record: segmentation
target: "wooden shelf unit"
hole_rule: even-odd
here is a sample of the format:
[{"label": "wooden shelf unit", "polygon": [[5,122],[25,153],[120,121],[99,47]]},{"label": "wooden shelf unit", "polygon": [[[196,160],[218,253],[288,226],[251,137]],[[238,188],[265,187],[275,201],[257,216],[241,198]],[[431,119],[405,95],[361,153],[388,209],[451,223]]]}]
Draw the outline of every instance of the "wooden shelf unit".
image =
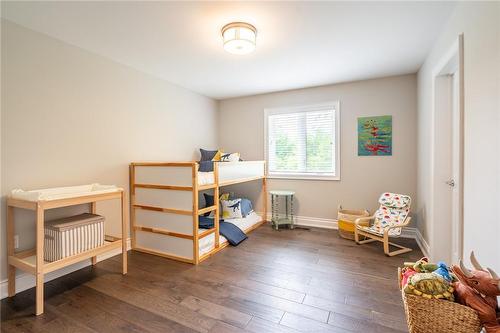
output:
[{"label": "wooden shelf unit", "polygon": [[[253,181],[262,180],[263,212],[263,217],[261,221],[243,232],[248,233],[265,223],[267,214],[267,197],[265,164],[264,160],[264,171],[262,176],[249,177],[219,182],[219,163],[214,163],[214,184],[198,185],[198,174],[199,164],[195,161],[190,162],[136,162],[130,164],[130,181],[131,201],[130,199],[131,210],[132,248],[135,250],[164,257],[171,259],[194,264],[196,265],[226,247],[229,243],[220,244],[219,238],[219,207],[218,203],[211,207],[199,208],[198,200],[200,191],[213,189],[214,198],[219,198],[220,191],[220,187]],[[191,182],[190,186],[184,186],[152,184],[136,183],[136,167],[180,167],[191,168]],[[192,191],[192,207],[190,210],[142,205],[136,203],[136,189],[143,188],[170,191]],[[160,228],[145,227],[137,224],[136,211],[142,209],[173,214],[188,215],[192,215],[192,234],[186,234],[170,231],[167,226]],[[193,245],[192,258],[154,249],[138,246],[136,240],[136,231],[147,232],[191,240]],[[198,223],[199,215],[215,211],[214,228],[199,232]],[[199,240],[213,234],[215,234],[215,247],[210,251],[202,255],[199,254]]]},{"label": "wooden shelf unit", "polygon": [[[91,259],[94,266],[97,261],[97,256],[113,250],[121,248],[122,254],[122,273],[127,274],[127,244],[128,232],[126,195],[122,189],[117,189],[117,191],[106,193],[85,195],[63,199],[31,201],[12,198],[7,198],[7,218],[8,272],[8,297],[16,295],[16,268],[36,276],[36,316],[44,313],[44,275],[51,272],[87,259]],[[101,246],[52,262],[44,261],[44,214],[45,210],[83,204],[90,204],[91,213],[96,213],[96,202],[120,198],[121,204],[121,224],[122,238],[105,235],[105,244]],[[36,248],[15,253],[14,244],[15,226],[14,213],[15,208],[35,211],[36,217],[35,223],[36,235]]]}]

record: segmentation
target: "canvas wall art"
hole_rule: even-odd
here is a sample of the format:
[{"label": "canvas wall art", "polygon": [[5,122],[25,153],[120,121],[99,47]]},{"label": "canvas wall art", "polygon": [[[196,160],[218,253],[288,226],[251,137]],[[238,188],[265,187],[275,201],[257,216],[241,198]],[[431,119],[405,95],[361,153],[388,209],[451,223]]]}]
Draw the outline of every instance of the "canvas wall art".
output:
[{"label": "canvas wall art", "polygon": [[386,116],[364,117],[358,118],[358,156],[392,156],[392,116]]}]

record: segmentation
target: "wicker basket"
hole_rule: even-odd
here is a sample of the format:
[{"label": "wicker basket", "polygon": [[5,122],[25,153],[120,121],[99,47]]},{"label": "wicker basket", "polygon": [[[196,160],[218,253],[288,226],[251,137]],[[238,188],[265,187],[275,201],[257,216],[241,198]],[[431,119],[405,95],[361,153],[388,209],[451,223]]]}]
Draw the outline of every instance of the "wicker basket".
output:
[{"label": "wicker basket", "polygon": [[[342,206],[338,206],[338,214],[337,218],[338,222],[338,229],[339,235],[343,238],[347,239],[354,240],[354,222],[357,218],[364,217],[368,217],[370,213],[366,210],[352,210],[342,209]],[[370,221],[365,221],[367,222],[361,224],[368,226],[369,222]]]},{"label": "wicker basket", "polygon": [[[480,332],[482,327],[476,311],[469,307],[451,301],[432,299],[428,299],[418,296],[406,294],[402,289],[402,295],[409,333],[476,333]],[[400,290],[401,288],[401,270],[399,272]]]}]

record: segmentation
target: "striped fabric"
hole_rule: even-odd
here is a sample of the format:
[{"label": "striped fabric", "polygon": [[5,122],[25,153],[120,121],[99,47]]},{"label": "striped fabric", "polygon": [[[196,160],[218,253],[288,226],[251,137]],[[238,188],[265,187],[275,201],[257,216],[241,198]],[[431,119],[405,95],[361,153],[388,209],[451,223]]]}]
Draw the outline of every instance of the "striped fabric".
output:
[{"label": "striped fabric", "polygon": [[44,253],[44,260],[50,262],[58,260],[70,256],[104,245],[104,217],[100,215],[85,213],[79,215],[52,221],[45,222]]}]

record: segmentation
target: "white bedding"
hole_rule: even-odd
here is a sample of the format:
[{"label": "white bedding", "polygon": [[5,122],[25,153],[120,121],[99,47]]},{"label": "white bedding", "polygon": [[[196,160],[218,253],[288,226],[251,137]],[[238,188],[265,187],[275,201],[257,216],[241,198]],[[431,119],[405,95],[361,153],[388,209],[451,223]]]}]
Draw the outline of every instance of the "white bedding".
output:
[{"label": "white bedding", "polygon": [[46,201],[64,199],[96,194],[111,193],[121,191],[122,189],[114,185],[102,185],[95,183],[96,184],[81,185],[77,186],[63,187],[45,189],[26,191],[19,189],[12,189],[10,198],[30,201]]},{"label": "white bedding", "polygon": [[198,172],[198,185],[204,185],[213,184],[215,180],[214,177],[214,172]]},{"label": "white bedding", "polygon": [[[262,217],[253,212],[249,214],[244,218],[234,219],[226,219],[223,221],[232,223],[238,227],[245,232],[250,228],[256,224],[262,221]],[[205,254],[214,248],[215,242],[215,234],[213,233],[199,240],[199,252],[200,256]],[[224,236],[220,235],[219,242],[220,240],[220,245],[228,241]],[[199,229],[199,233],[204,231],[207,229]]]},{"label": "white bedding", "polygon": [[[223,183],[238,179],[245,179],[257,177],[264,177],[265,163],[264,161],[242,161],[238,162],[218,162],[219,176],[219,184],[223,184]],[[214,177],[214,172],[198,172],[198,185],[204,185],[213,184],[215,180]]]}]

